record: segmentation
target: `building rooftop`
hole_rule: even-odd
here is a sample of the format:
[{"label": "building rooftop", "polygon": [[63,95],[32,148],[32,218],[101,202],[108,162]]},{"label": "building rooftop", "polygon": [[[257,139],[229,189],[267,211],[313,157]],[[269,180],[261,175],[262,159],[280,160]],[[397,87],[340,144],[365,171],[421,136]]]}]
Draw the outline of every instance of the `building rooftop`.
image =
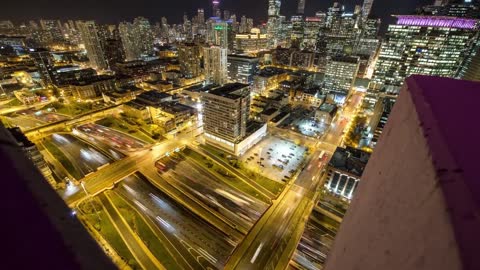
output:
[{"label": "building rooftop", "polygon": [[357,64],[359,62],[359,58],[358,57],[342,56],[335,56],[331,58],[332,63],[333,62],[341,62],[346,63]]},{"label": "building rooftop", "polygon": [[455,17],[433,16],[407,15],[394,15],[397,19],[397,25],[415,26],[428,27],[451,28],[464,29],[468,29],[473,30],[479,28],[478,22],[480,21],[476,19],[462,18]]},{"label": "building rooftop", "polygon": [[162,110],[163,110],[169,113],[176,114],[174,113],[187,112],[193,113],[197,110],[195,108],[182,104],[178,102],[170,101],[172,102],[163,102],[161,105]]},{"label": "building rooftop", "polygon": [[364,151],[355,148],[349,147],[344,148],[340,147],[337,147],[329,163],[329,166],[348,173],[361,177],[365,168],[370,157],[370,154]]},{"label": "building rooftop", "polygon": [[217,87],[218,87],[218,85],[212,84],[205,85],[202,83],[198,84],[197,84],[184,89],[185,91],[196,92],[204,92],[209,91]]},{"label": "building rooftop", "polygon": [[319,108],[320,111],[328,112],[330,114],[336,113],[335,112],[337,108],[337,106],[333,104],[327,103],[323,103]]},{"label": "building rooftop", "polygon": [[236,82],[232,83],[226,84],[217,88],[216,88],[209,92],[211,94],[224,97],[231,99],[236,99],[244,97],[249,95],[251,91],[239,91],[241,90],[248,89],[249,86],[250,85]]},{"label": "building rooftop", "polygon": [[76,86],[83,86],[91,84],[102,81],[114,80],[115,78],[114,76],[106,75],[96,75],[86,78],[85,78],[81,80],[73,81],[69,84]]},{"label": "building rooftop", "polygon": [[141,94],[136,98],[142,101],[145,101],[152,104],[158,104],[172,97],[172,95],[166,94],[167,93],[158,92],[154,90],[150,91],[148,91]]}]

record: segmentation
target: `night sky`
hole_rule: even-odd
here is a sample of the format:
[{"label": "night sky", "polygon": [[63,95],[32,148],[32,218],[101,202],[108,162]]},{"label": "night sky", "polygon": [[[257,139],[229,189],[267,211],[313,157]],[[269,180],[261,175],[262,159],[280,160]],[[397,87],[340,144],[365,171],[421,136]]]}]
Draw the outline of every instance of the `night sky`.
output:
[{"label": "night sky", "polygon": [[[207,16],[211,14],[210,1],[204,0],[81,0],[27,0],[23,1],[7,0],[2,2],[0,9],[0,19],[9,19],[16,22],[24,20],[44,18],[53,19],[94,19],[101,23],[117,23],[123,20],[130,20],[137,16],[145,16],[154,22],[159,21],[162,16],[166,16],[170,23],[180,23],[185,12],[190,16],[194,14],[199,7],[204,7]],[[238,19],[241,15],[254,18],[256,23],[266,20],[267,6],[268,0],[221,0],[221,8],[229,10],[237,14]],[[373,14],[388,20],[390,14],[404,14],[411,13],[417,6],[433,2],[433,0],[374,0]],[[335,0],[306,0],[306,15],[312,15],[319,10],[326,10]],[[282,14],[289,16],[295,12],[298,0],[282,0]],[[354,4],[361,4],[363,0],[350,0],[340,1],[336,0],[347,5],[347,10],[353,10]]]}]

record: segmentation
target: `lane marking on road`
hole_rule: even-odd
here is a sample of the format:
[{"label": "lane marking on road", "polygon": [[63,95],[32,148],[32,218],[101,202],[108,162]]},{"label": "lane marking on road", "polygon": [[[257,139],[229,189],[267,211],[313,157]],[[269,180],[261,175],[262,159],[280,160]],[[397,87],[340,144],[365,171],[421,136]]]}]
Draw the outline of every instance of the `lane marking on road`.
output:
[{"label": "lane marking on road", "polygon": [[261,243],[256,250],[251,260],[250,259],[250,263],[252,263],[253,264],[257,258],[263,246],[263,243]]}]

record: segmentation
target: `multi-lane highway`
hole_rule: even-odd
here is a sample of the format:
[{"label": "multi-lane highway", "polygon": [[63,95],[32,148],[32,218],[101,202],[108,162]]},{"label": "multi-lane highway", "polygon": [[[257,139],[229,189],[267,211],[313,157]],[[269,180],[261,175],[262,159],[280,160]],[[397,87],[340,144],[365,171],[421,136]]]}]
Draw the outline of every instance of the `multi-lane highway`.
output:
[{"label": "multi-lane highway", "polygon": [[114,191],[124,198],[132,202],[138,211],[142,213],[154,221],[157,226],[176,249],[188,262],[193,269],[222,269],[233,250],[238,243],[238,239],[234,239],[228,235],[219,230],[177,203],[164,193],[151,184],[148,180],[137,176],[131,176],[122,181]]},{"label": "multi-lane highway", "polygon": [[61,150],[83,177],[95,171],[100,167],[112,162],[116,159],[120,159],[124,156],[112,149],[107,149],[112,152],[112,156],[108,156],[90,145],[69,134],[53,134],[48,140],[54,145]]},{"label": "multi-lane highway", "polygon": [[243,193],[226,184],[215,175],[196,163],[190,157],[185,160],[177,163],[175,169],[164,173],[163,177],[168,180],[171,184],[182,191],[182,192],[194,197],[201,202],[208,210],[217,212],[232,222],[242,228],[244,232],[247,232],[266,210],[269,205],[261,201],[256,198]]}]

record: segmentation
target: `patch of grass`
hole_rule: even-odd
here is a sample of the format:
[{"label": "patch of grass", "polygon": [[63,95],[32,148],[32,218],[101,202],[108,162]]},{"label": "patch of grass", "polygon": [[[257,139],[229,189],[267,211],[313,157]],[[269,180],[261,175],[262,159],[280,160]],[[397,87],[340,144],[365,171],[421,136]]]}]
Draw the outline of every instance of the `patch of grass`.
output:
[{"label": "patch of grass", "polygon": [[233,167],[238,170],[271,192],[276,195],[280,194],[284,187],[284,184],[273,180],[255,172],[251,170],[247,167],[241,162],[237,160],[230,160],[226,157],[229,155],[209,145],[205,145],[201,147],[203,147],[209,152],[214,154],[220,158],[227,162]]},{"label": "patch of grass", "polygon": [[89,103],[77,102],[73,101],[68,104],[66,104],[59,102],[54,102],[49,105],[49,107],[51,107],[55,109],[57,113],[73,116],[75,116],[83,114],[88,112],[94,110],[94,108],[93,103]]},{"label": "patch of grass", "polygon": [[13,100],[5,104],[7,106],[20,106],[24,104],[19,100],[16,98],[13,99]]},{"label": "patch of grass", "polygon": [[47,140],[43,141],[43,144],[47,150],[48,151],[55,157],[72,176],[78,180],[84,177],[83,176],[76,168],[75,168],[73,164],[65,155],[61,150],[47,139]]},{"label": "patch of grass", "polygon": [[173,270],[180,269],[175,261],[167,250],[161,242],[147,224],[137,212],[120,197],[113,193],[109,193],[110,198],[117,208],[121,211],[122,215],[126,220],[135,233],[139,236],[148,248],[152,253],[161,263],[166,269],[171,269]]},{"label": "patch of grass", "polygon": [[127,123],[121,119],[116,118],[111,116],[97,121],[96,124],[97,124],[111,128],[129,135],[134,137],[144,142],[150,143],[154,143],[155,141],[153,138],[140,131],[138,126],[134,126]]},{"label": "patch of grass", "polygon": [[243,192],[259,199],[267,203],[271,203],[269,199],[263,195],[259,194],[256,189],[234,176],[229,173],[215,162],[208,158],[190,149],[186,148],[183,153],[191,158],[196,160],[198,163],[203,164],[213,172],[217,174],[219,178],[229,185]]},{"label": "patch of grass", "polygon": [[[85,213],[80,216],[83,217],[85,221],[92,225],[103,237],[111,246],[122,259],[133,269],[142,269],[128,248],[115,228],[107,215],[98,202],[95,200],[90,203],[84,202],[80,207],[83,213]],[[97,211],[96,213],[92,206],[92,203]]]}]

